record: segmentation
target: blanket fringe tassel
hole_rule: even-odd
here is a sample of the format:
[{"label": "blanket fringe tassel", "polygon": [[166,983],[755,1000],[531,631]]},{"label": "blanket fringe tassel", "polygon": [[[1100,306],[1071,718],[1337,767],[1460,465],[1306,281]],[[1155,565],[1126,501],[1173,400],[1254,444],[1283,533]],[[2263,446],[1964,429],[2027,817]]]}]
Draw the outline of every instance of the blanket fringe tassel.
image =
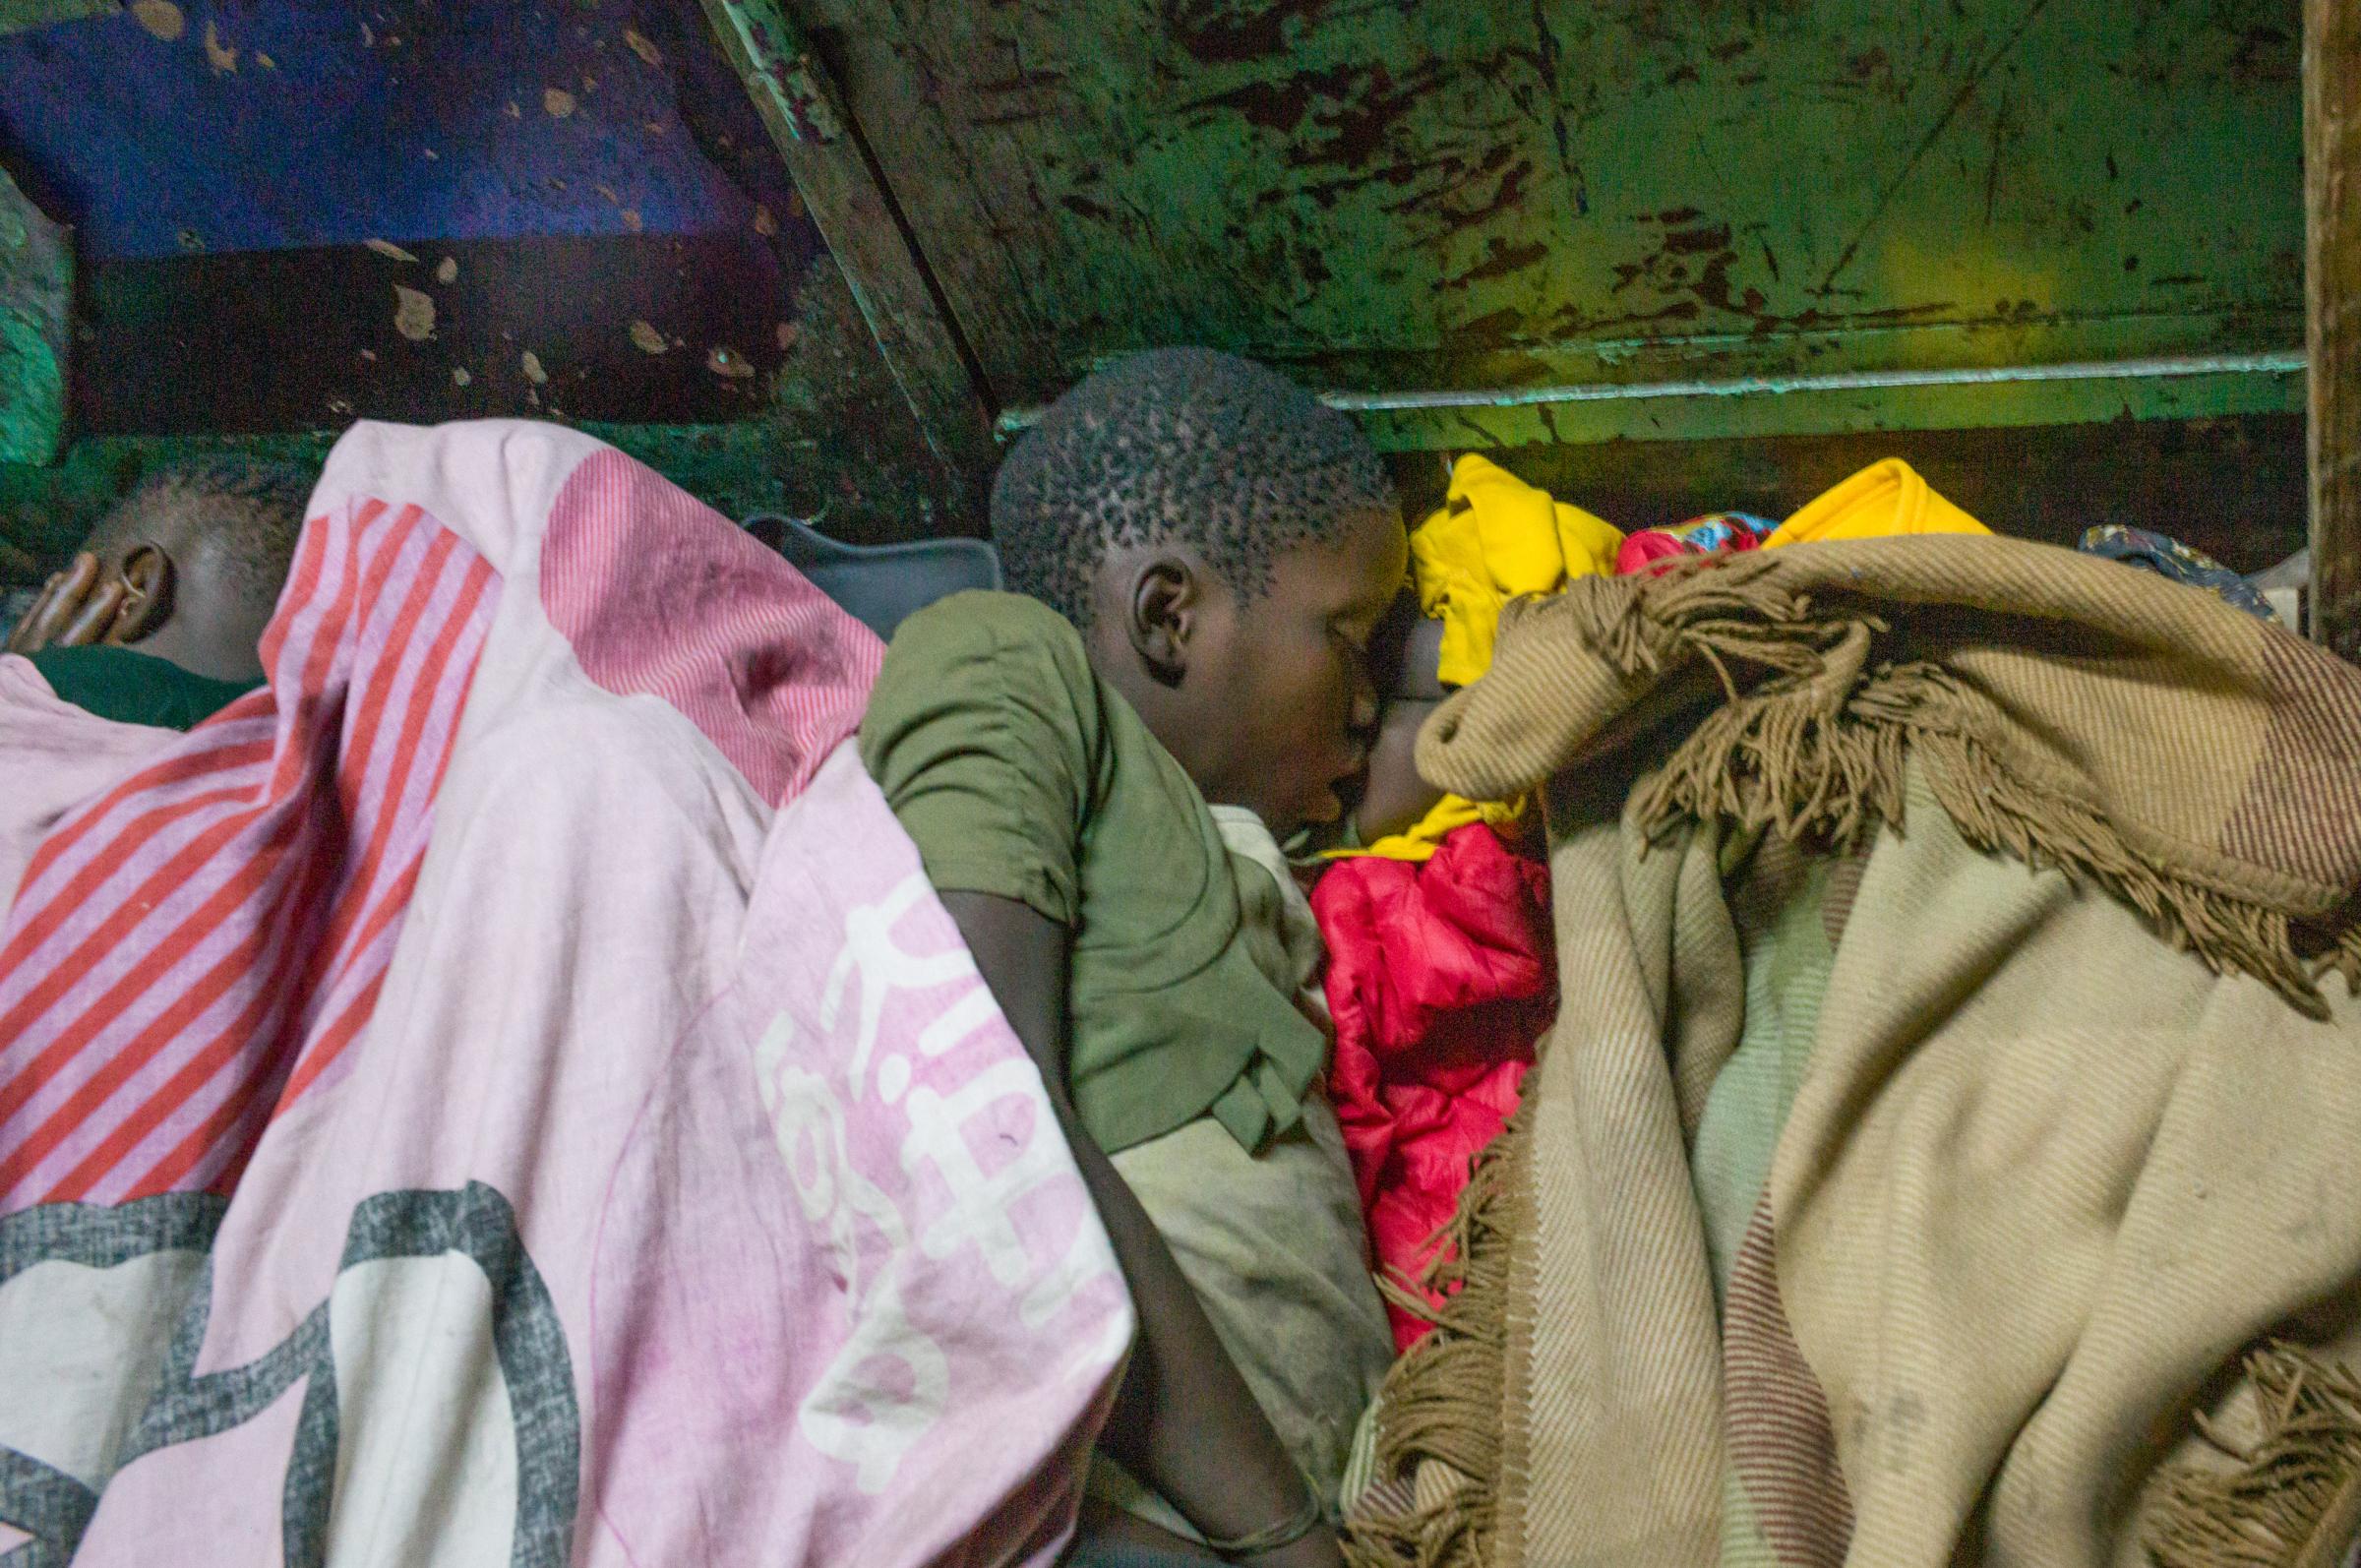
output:
[{"label": "blanket fringe tassel", "polygon": [[2361,1384],[2343,1366],[2328,1366],[2292,1346],[2273,1342],[2251,1355],[2245,1366],[2261,1407],[2262,1436],[2244,1450],[2206,1430],[2206,1435],[2238,1462],[2230,1469],[2187,1467],[2165,1478],[2145,1538],[2157,1568],[2338,1568],[2361,1534]]},{"label": "blanket fringe tassel", "polygon": [[1494,1522],[1494,1478],[1499,1472],[1509,1257],[1527,1135],[1522,1108],[1477,1159],[1444,1242],[1421,1282],[1436,1290],[1454,1291],[1434,1319],[1436,1327],[1395,1364],[1381,1392],[1373,1500],[1410,1491],[1406,1508],[1388,1509],[1380,1500],[1348,1516],[1344,1534],[1345,1555],[1354,1568],[1487,1568]]},{"label": "blanket fringe tassel", "polygon": [[[2322,923],[2302,924],[2139,855],[2104,817],[2060,795],[2025,782],[1961,725],[1967,707],[1948,673],[1926,661],[1864,667],[1874,620],[1814,619],[1794,594],[1699,573],[1654,602],[1644,618],[1618,600],[1615,624],[1587,629],[1594,645],[1635,675],[1692,653],[1720,673],[1725,695],[1637,789],[1632,803],[1643,829],[1655,837],[1689,818],[1716,818],[1848,848],[1879,821],[1902,822],[1905,762],[1914,755],[1945,812],[1975,846],[2096,882],[2140,909],[2165,940],[2192,951],[2218,972],[2245,972],[2269,985],[2310,1017],[2328,1015],[2318,978],[2332,971],[2361,993],[2361,906]],[[1739,663],[1770,672],[1746,691],[1730,672]],[[1732,617],[1729,599],[1758,598],[1750,616]]]},{"label": "blanket fringe tassel", "polygon": [[[1725,694],[1633,796],[1635,818],[1653,836],[1691,818],[1716,817],[1848,849],[1880,822],[1902,823],[1906,760],[1915,755],[1942,809],[1976,846],[2096,881],[2138,907],[2163,935],[2216,968],[2255,975],[2313,1017],[2328,1011],[2316,979],[2333,971],[2361,992],[2361,901],[2330,921],[2306,926],[2163,868],[2135,852],[2102,816],[2021,781],[1964,727],[1952,678],[1929,662],[1866,665],[1874,618],[1814,617],[1809,601],[1742,570],[1672,572],[1648,596],[1602,595],[1583,602],[1599,619],[1584,631],[1591,646],[1630,676],[1656,672],[1693,655],[1717,674]],[[1527,1198],[1527,1113],[1522,1109],[1482,1155],[1426,1284],[1459,1288],[1435,1317],[1436,1328],[1395,1365],[1382,1391],[1376,1457],[1379,1483],[1346,1521],[1344,1547],[1352,1568],[1486,1568],[1496,1558],[1510,1258],[1519,1206]],[[2184,1471],[2166,1479],[2147,1539],[2159,1568],[2341,1568],[2343,1549],[2361,1530],[2361,1381],[2276,1344],[2248,1361],[2266,1413],[2264,1435],[2231,1470]],[[1745,665],[1755,673],[1747,691],[1732,672]]]}]

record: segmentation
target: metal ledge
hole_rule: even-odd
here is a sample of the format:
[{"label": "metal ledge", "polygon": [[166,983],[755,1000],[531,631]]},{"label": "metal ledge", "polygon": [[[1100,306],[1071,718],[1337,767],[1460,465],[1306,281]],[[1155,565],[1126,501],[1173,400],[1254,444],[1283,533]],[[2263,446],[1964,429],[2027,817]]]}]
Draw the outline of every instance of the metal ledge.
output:
[{"label": "metal ledge", "polygon": [[[1580,445],[1615,440],[1687,440],[1902,429],[1980,428],[2268,412],[2301,412],[2306,355],[2300,348],[2239,353],[2162,356],[2016,365],[1898,369],[1482,389],[1322,393],[1323,402],[1362,418],[1378,447],[1409,451],[1547,444]],[[1040,417],[1039,407],[1003,412],[998,429],[1004,442]]]}]

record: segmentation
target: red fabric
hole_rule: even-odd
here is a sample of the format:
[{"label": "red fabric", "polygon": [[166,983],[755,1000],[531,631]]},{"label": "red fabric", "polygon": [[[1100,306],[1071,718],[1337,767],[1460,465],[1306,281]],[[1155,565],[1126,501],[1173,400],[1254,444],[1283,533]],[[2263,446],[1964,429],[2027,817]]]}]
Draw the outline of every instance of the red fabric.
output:
[{"label": "red fabric", "polygon": [[[1517,1104],[1536,1042],[1555,1011],[1556,984],[1549,935],[1547,873],[1543,865],[1510,849],[1490,826],[1476,822],[1453,832],[1424,864],[1366,857],[1343,860],[1326,872],[1310,897],[1330,953],[1325,989],[1338,1031],[1331,1088],[1379,1265],[1407,1283],[1427,1264],[1468,1181],[1472,1159],[1498,1131]],[[1408,1349],[1429,1325],[1388,1304],[1398,1349]]]},{"label": "red fabric", "polygon": [[1741,553],[1755,550],[1777,526],[1771,520],[1739,513],[1717,513],[1695,517],[1673,527],[1638,530],[1625,537],[1614,563],[1615,575],[1661,572],[1664,563],[1690,556]]},{"label": "red fabric", "polygon": [[301,535],[288,583],[259,648],[271,685],[246,694],[170,744],[156,760],[60,821],[26,869],[0,944],[0,1211],[68,1200],[115,1205],[171,1190],[230,1191],[270,1118],[294,1102],[360,1030],[372,1011],[423,859],[437,791],[504,581],[479,552],[419,508],[373,501],[312,518]]},{"label": "red fabric", "polygon": [[1628,534],[1619,549],[1614,565],[1615,575],[1625,575],[1651,569],[1657,562],[1704,553],[1666,529],[1646,529]]}]

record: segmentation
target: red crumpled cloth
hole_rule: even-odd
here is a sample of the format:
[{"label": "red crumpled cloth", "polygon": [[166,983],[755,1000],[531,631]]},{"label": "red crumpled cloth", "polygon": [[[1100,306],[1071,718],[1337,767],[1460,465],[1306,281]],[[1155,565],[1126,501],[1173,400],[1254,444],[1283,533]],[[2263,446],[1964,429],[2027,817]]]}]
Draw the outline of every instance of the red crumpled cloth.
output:
[{"label": "red crumpled cloth", "polygon": [[[1537,1040],[1556,1011],[1556,983],[1545,866],[1511,848],[1489,824],[1473,823],[1452,833],[1426,863],[1362,857],[1339,861],[1317,882],[1310,899],[1329,949],[1326,991],[1338,1033],[1330,1086],[1380,1268],[1408,1286],[1439,1250],[1477,1153],[1495,1136],[1517,1104]],[[1388,1302],[1398,1350],[1407,1348],[1426,1332],[1427,1322]],[[1440,1294],[1420,1290],[1438,1308]]]}]

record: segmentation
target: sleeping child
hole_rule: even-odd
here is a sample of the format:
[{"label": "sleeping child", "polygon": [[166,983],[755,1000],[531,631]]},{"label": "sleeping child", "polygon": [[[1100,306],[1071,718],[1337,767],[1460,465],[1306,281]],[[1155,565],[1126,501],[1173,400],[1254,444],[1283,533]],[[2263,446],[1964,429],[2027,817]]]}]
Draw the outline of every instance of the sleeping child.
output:
[{"label": "sleeping child", "polygon": [[1164,1528],[1200,1550],[1275,1568],[1337,1563],[1335,1496],[1355,1425],[1391,1358],[1386,1320],[1367,1272],[1363,1224],[1333,1115],[1318,1087],[1329,1050],[1316,998],[1317,936],[1274,841],[1335,818],[1364,764],[1377,706],[1368,647],[1406,576],[1407,540],[1388,475],[1354,424],[1266,368],[1205,350],[1138,353],[1095,374],[1058,401],[1009,455],[992,492],[992,524],[1014,594],[958,594],[915,615],[896,632],[862,728],[861,751],[1015,1031],[1036,1060],[1123,1269],[1138,1311],[1139,1335],[1093,1471],[1093,1497]]}]

